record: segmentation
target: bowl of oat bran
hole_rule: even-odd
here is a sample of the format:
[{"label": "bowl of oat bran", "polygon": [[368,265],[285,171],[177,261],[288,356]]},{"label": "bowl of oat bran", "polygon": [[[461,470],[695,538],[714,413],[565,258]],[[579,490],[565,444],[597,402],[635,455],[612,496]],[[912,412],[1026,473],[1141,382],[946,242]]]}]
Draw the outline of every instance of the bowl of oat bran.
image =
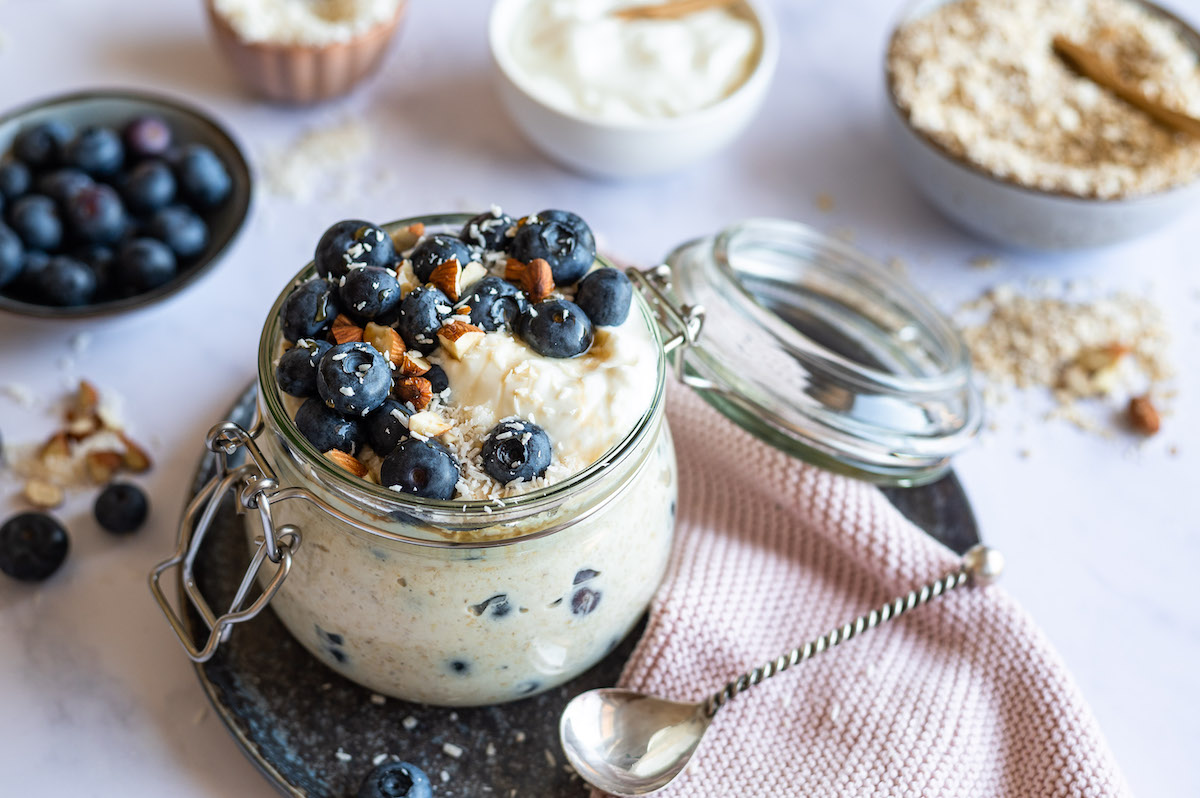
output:
[{"label": "bowl of oat bran", "polygon": [[1200,116],[1200,34],[1177,17],[1142,0],[1083,0],[1071,3],[1041,0],[925,0],[910,5],[891,36],[885,60],[889,132],[903,169],[920,193],[945,215],[973,233],[1012,247],[1045,250],[1089,248],[1131,239],[1168,223],[1194,205],[1200,194],[1200,141],[1164,127],[1064,65],[1052,51],[1051,40],[1060,32],[1123,68],[1152,97],[1182,112]]}]

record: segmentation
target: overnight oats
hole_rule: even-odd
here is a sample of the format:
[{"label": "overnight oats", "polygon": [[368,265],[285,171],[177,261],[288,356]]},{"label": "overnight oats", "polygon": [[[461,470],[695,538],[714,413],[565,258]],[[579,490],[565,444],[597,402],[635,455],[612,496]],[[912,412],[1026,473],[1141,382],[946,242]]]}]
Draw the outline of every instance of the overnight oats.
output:
[{"label": "overnight oats", "polygon": [[[319,659],[348,678],[387,695],[433,704],[478,705],[518,699],[560,684],[591,666],[616,646],[642,615],[664,572],[673,534],[676,489],[674,455],[663,413],[664,366],[660,339],[649,310],[623,273],[596,256],[592,230],[575,214],[550,210],[516,220],[496,208],[477,216],[422,217],[380,227],[360,220],[338,222],[321,237],[314,259],[276,303],[264,329],[259,356],[260,408],[266,431],[258,441],[282,485],[299,485],[320,501],[276,502],[271,515],[276,530],[293,524],[303,537],[290,572],[270,604],[294,636]],[[259,514],[247,513],[249,539],[263,536]]]}]

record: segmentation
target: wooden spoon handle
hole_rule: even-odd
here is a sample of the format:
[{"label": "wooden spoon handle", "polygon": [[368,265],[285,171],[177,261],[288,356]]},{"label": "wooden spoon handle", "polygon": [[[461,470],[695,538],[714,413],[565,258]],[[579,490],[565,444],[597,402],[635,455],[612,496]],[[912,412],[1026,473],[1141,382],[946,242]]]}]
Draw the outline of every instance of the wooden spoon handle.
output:
[{"label": "wooden spoon handle", "polygon": [[614,17],[630,20],[643,19],[671,19],[680,18],[704,10],[732,5],[736,0],[672,0],[664,3],[633,6],[620,9],[613,12]]},{"label": "wooden spoon handle", "polygon": [[1200,119],[1175,111],[1148,97],[1137,87],[1121,78],[1114,69],[1093,52],[1061,35],[1056,35],[1053,40],[1053,48],[1056,54],[1081,74],[1108,90],[1127,103],[1139,109],[1157,121],[1175,130],[1200,138]]}]

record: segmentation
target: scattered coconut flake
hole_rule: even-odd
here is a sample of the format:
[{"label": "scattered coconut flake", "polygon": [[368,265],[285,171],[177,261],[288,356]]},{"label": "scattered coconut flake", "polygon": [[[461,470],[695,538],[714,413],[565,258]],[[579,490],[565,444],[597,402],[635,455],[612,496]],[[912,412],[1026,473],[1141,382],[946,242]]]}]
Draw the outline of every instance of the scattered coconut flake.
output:
[{"label": "scattered coconut flake", "polygon": [[371,148],[371,133],[366,124],[357,119],[350,118],[332,126],[310,129],[289,145],[268,155],[265,161],[264,175],[268,189],[273,193],[299,202],[311,200],[320,195],[350,195],[354,193],[354,176],[361,171],[350,167],[366,157]]}]

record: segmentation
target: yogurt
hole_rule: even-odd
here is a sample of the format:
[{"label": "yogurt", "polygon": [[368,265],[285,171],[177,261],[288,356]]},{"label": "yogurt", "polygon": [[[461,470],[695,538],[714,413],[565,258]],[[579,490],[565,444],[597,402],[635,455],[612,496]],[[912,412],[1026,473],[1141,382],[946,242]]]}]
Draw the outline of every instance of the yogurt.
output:
[{"label": "yogurt", "polygon": [[732,7],[710,9],[669,20],[624,20],[611,13],[623,7],[644,4],[645,0],[529,0],[516,18],[509,44],[512,62],[528,90],[544,102],[562,111],[616,124],[682,116],[717,103],[741,86],[752,72],[760,52],[762,35],[749,14]]}]

